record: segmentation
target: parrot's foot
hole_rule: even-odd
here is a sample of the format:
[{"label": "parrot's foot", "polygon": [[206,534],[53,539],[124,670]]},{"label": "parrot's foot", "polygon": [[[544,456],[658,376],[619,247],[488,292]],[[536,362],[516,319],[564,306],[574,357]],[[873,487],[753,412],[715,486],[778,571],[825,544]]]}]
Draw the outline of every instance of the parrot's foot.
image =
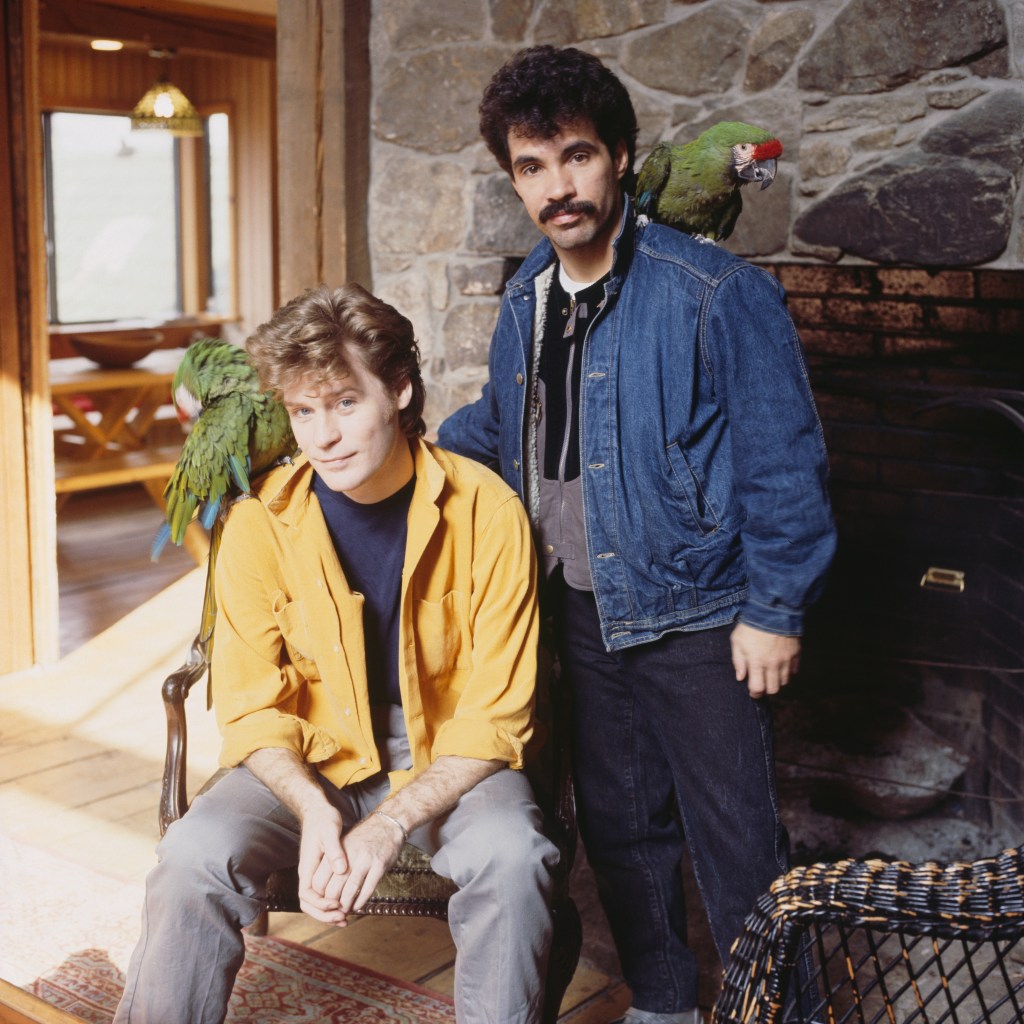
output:
[{"label": "parrot's foot", "polygon": [[639,214],[636,218],[637,227],[642,229],[646,227],[650,222],[650,217],[645,214]]},{"label": "parrot's foot", "polygon": [[704,244],[717,245],[717,242],[712,238],[700,233],[696,233],[691,236],[698,242]]}]

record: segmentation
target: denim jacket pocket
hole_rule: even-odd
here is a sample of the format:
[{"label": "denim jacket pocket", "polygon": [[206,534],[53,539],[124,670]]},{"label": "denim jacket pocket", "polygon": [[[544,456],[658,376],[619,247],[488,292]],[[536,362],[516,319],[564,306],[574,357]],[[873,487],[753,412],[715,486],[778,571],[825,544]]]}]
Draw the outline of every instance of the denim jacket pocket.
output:
[{"label": "denim jacket pocket", "polygon": [[689,509],[693,525],[702,537],[715,533],[721,524],[720,518],[706,496],[700,482],[678,442],[674,442],[665,448],[671,472],[673,491],[684,499]]}]

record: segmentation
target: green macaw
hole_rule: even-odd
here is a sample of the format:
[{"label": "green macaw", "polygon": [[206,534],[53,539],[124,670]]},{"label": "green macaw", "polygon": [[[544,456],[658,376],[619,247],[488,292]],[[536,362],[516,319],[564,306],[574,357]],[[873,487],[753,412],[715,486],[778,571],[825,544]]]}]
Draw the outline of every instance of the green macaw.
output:
[{"label": "green macaw", "polygon": [[233,500],[250,492],[252,479],[273,465],[296,454],[297,448],[286,410],[274,397],[263,391],[243,349],[219,338],[201,338],[188,347],[172,381],[172,399],[180,421],[190,428],[176,466],[164,492],[166,519],[153,543],[151,554],[154,562],[169,540],[180,546],[188,526],[196,516],[211,533],[206,585],[199,640],[211,645],[216,612],[213,584],[215,561],[227,508]]},{"label": "green macaw", "polygon": [[713,241],[721,241],[730,237],[742,207],[740,187],[749,181],[759,181],[763,190],[774,180],[783,145],[768,132],[746,123],[722,121],[709,128],[692,141],[680,146],[660,142],[642,164],[636,187],[637,212],[655,221]]}]

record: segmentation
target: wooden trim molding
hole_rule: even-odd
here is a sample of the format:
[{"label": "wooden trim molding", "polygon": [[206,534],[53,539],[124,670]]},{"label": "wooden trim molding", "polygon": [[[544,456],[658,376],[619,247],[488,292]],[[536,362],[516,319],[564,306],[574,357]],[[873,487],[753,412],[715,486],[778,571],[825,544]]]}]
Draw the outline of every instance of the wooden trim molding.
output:
[{"label": "wooden trim molding", "polygon": [[37,96],[38,0],[6,0],[2,8],[3,44],[0,54],[0,187],[0,436],[0,480],[0,559],[4,583],[0,588],[0,619],[5,625],[6,644],[0,646],[0,674],[55,660],[59,655],[56,560],[56,527],[51,413],[48,386],[49,348],[46,326],[41,132]]}]

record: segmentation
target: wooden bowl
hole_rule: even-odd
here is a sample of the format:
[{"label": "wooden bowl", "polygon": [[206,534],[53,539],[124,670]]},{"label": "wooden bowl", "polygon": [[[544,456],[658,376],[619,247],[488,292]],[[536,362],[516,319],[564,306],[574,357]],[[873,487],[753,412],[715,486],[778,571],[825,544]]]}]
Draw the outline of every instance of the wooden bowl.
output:
[{"label": "wooden bowl", "polygon": [[158,348],[164,338],[162,332],[151,330],[92,332],[86,334],[70,336],[68,340],[72,348],[79,354],[106,368],[128,367],[142,359]]}]

